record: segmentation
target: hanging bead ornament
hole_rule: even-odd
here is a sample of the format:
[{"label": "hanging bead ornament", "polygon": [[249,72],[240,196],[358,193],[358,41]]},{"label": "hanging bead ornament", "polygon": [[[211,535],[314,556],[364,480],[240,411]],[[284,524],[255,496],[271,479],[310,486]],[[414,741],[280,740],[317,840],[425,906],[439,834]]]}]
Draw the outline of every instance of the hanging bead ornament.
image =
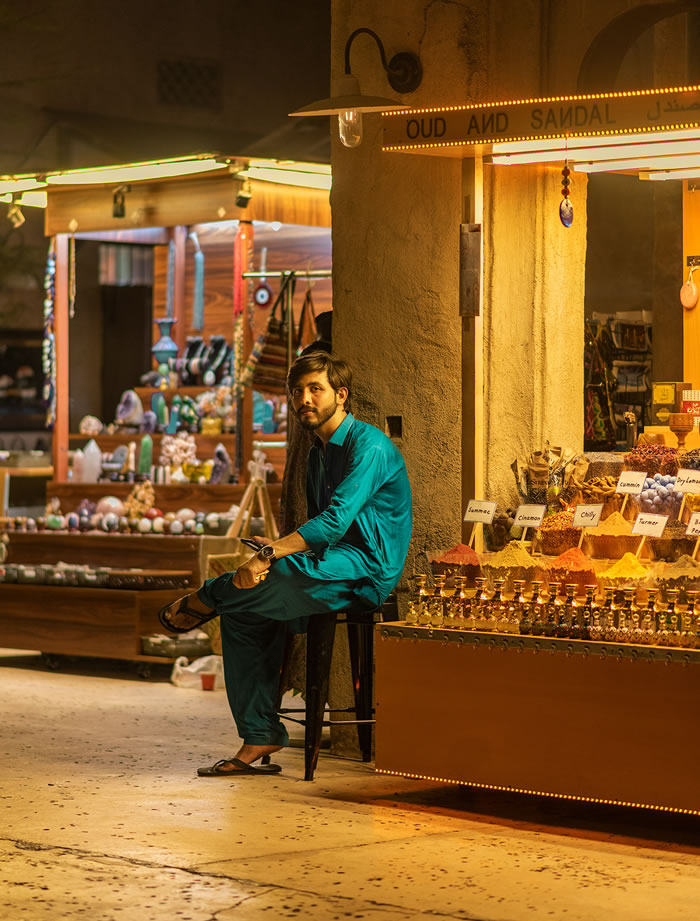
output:
[{"label": "hanging bead ornament", "polygon": [[53,430],[56,414],[56,356],[54,332],[55,275],[56,267],[56,261],[55,238],[51,238],[45,271],[44,284],[43,319],[44,323],[44,334],[42,346],[42,369],[44,377],[43,397],[46,407],[46,425],[49,430]]},{"label": "hanging bead ornament", "polygon": [[559,217],[564,227],[569,228],[573,222],[573,207],[568,197],[570,192],[570,170],[568,166],[568,160],[565,160],[564,167],[561,172],[563,177],[561,181],[562,186],[561,195],[563,196],[559,207]]}]

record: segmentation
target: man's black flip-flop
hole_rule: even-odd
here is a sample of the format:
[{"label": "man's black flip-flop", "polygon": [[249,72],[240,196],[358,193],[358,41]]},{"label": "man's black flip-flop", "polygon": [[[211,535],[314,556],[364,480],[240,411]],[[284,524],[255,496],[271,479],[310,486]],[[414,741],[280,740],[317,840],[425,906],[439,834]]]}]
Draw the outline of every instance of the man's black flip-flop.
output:
[{"label": "man's black flip-flop", "polygon": [[181,599],[177,610],[174,614],[185,614],[194,618],[197,622],[187,627],[182,627],[176,626],[169,621],[168,616],[168,610],[174,602],[169,602],[158,611],[158,619],[162,626],[169,632],[179,634],[187,633],[200,627],[217,616],[215,608],[209,615],[188,606],[186,598],[190,596],[186,596]]},{"label": "man's black flip-flop", "polygon": [[[282,770],[281,765],[272,763],[264,763],[257,767],[242,761],[234,757],[219,760],[212,767],[198,768],[197,772],[198,776],[209,777],[234,777],[239,775],[248,774],[270,775],[277,774]],[[233,764],[237,768],[234,770],[222,770],[223,764]]]}]

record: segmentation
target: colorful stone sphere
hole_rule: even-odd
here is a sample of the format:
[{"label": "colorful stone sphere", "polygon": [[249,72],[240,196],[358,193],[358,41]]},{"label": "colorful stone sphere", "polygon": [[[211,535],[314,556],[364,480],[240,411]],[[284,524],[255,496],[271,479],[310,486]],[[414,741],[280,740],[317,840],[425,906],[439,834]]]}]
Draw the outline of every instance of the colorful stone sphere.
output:
[{"label": "colorful stone sphere", "polygon": [[119,516],[113,512],[108,512],[102,516],[101,527],[103,531],[110,532],[117,531],[119,526]]},{"label": "colorful stone sphere", "polygon": [[101,498],[98,502],[96,508],[96,512],[101,514],[114,513],[118,517],[124,514],[124,503],[117,497],[109,495]]}]

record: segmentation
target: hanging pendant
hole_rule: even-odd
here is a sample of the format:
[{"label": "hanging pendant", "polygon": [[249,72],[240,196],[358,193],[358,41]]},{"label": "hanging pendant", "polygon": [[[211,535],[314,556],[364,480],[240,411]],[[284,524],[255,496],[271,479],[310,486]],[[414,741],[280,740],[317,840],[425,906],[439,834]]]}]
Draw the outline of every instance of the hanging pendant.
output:
[{"label": "hanging pendant", "polygon": [[568,197],[570,190],[570,170],[568,167],[568,161],[566,161],[562,170],[562,188],[561,193],[563,197],[559,207],[559,215],[562,225],[567,228],[572,226],[573,220],[573,207]]},{"label": "hanging pendant", "polygon": [[573,220],[573,207],[568,198],[563,198],[560,204],[559,213],[560,220],[564,227],[571,227]]}]

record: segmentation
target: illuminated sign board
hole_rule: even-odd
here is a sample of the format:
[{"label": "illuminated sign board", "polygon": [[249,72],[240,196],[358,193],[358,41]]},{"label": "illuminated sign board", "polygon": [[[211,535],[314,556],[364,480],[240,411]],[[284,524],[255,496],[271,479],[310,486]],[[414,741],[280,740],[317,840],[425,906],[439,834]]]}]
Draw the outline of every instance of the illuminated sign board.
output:
[{"label": "illuminated sign board", "polygon": [[403,150],[430,147],[489,145],[498,142],[566,137],[625,134],[700,127],[700,85],[666,90],[650,90],[588,95],[542,98],[473,105],[393,110],[383,114],[384,150]]}]

